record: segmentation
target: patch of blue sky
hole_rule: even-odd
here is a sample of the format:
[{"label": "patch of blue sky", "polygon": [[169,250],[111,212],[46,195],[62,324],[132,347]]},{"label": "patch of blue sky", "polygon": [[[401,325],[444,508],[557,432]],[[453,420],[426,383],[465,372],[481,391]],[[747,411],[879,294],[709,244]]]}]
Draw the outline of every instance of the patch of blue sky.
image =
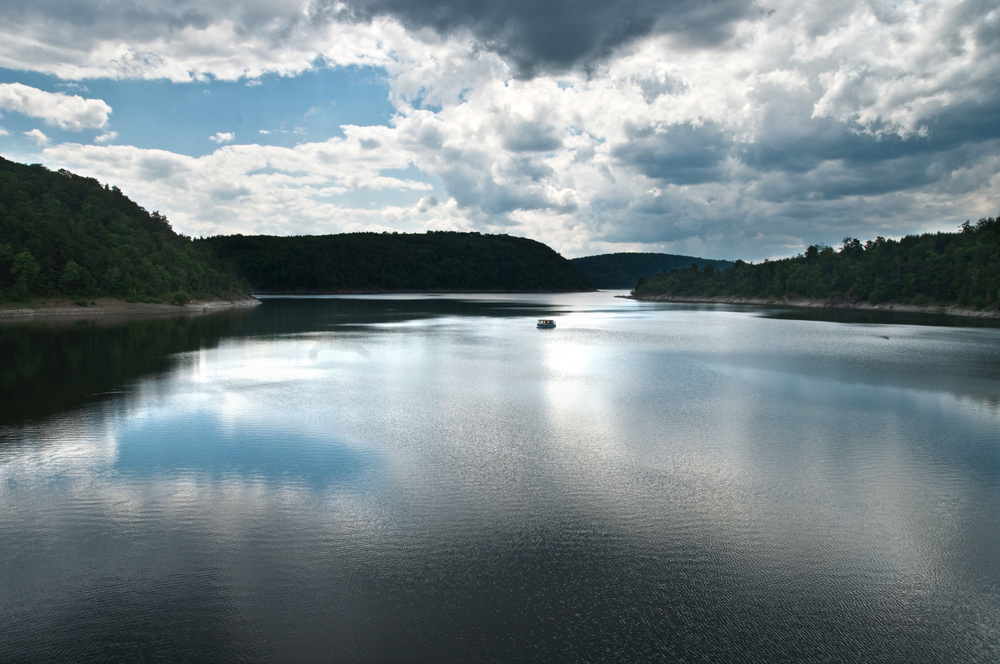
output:
[{"label": "patch of blue sky", "polygon": [[331,68],[322,66],[294,76],[269,75],[253,81],[206,81],[179,83],[165,81],[94,79],[71,83],[49,75],[0,69],[0,83],[21,83],[41,90],[103,100],[113,109],[107,126],[73,133],[12,111],[5,111],[0,124],[8,133],[0,138],[0,151],[15,146],[15,152],[31,152],[38,144],[24,133],[38,128],[54,143],[69,142],[90,143],[114,131],[114,144],[166,150],[195,157],[211,153],[224,143],[290,146],[344,136],[342,125],[388,125],[395,111],[389,99],[389,88],[381,69],[353,67]]},{"label": "patch of blue sky", "polygon": [[42,147],[36,139],[29,136],[27,132],[38,130],[48,137],[58,134],[70,134],[59,130],[45,126],[41,127],[37,121],[27,121],[6,112],[0,119],[0,155],[10,160],[22,163],[32,163],[38,161],[37,157]]},{"label": "patch of blue sky", "polygon": [[[426,110],[435,113],[439,113],[444,108],[439,104],[428,102],[422,94],[412,100],[411,104],[412,108]],[[460,100],[465,101],[460,95]]]},{"label": "patch of blue sky", "polygon": [[380,170],[380,174],[386,177],[396,178],[402,180],[408,180],[427,183],[433,185],[436,183],[436,179],[422,171],[411,163],[406,169],[384,169]]}]

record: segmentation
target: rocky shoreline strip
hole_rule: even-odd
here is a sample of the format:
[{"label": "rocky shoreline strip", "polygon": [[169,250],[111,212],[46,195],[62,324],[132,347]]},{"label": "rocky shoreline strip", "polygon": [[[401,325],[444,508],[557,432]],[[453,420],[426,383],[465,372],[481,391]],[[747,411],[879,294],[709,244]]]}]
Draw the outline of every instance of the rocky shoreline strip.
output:
[{"label": "rocky shoreline strip", "polygon": [[744,305],[795,307],[826,309],[932,314],[992,319],[1000,318],[1000,312],[993,310],[979,310],[962,307],[958,305],[940,306],[924,306],[896,303],[886,303],[874,304],[858,302],[798,299],[748,298],[730,296],[696,297],[661,295],[641,296],[626,295],[621,297],[643,301],[650,301],[684,303],[710,303]]},{"label": "rocky shoreline strip", "polygon": [[226,310],[256,306],[260,304],[260,300],[250,296],[228,299],[194,300],[182,305],[135,302],[129,302],[114,298],[100,298],[89,300],[87,306],[82,306],[71,300],[63,299],[44,299],[34,300],[26,305],[0,306],[0,324],[7,322],[20,322],[32,320],[70,320],[96,318],[126,319],[163,316],[192,316]]}]

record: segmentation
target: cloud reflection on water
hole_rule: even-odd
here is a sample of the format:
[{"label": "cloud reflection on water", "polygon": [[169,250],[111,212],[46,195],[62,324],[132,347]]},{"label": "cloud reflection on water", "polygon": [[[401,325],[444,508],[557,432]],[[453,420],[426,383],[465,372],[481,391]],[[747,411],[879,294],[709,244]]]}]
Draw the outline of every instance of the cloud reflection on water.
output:
[{"label": "cloud reflection on water", "polygon": [[245,425],[237,428],[227,427],[214,416],[203,412],[167,413],[163,416],[126,424],[117,434],[118,452],[113,470],[124,475],[172,477],[189,474],[215,479],[233,478],[253,482],[300,485],[316,489],[350,483],[373,465],[374,457],[339,441],[306,436],[297,431]]},{"label": "cloud reflection on water", "polygon": [[[761,633],[790,648],[835,644],[840,654],[873,655],[888,641],[901,654],[921,652],[924,615],[940,616],[952,642],[963,639],[981,651],[996,618],[998,521],[992,507],[1000,481],[999,414],[967,401],[996,391],[987,369],[956,392],[950,389],[967,368],[961,359],[934,359],[941,376],[915,378],[899,364],[916,346],[954,354],[945,332],[897,329],[904,344],[886,347],[863,326],[764,320],[739,312],[682,310],[622,302],[623,318],[590,308],[589,295],[569,302],[556,331],[534,330],[534,316],[428,316],[399,321],[234,339],[179,356],[168,373],[146,377],[110,400],[20,431],[21,442],[0,448],[0,553],[29,580],[4,583],[22,598],[34,588],[69,589],[72,606],[83,606],[101,586],[93,577],[86,591],[72,585],[80,569],[97,570],[103,579],[161,589],[168,597],[198,596],[238,616],[207,616],[237,641],[259,644],[252,629],[287,647],[289,633],[312,636],[360,656],[401,652],[363,649],[373,643],[413,645],[413,635],[437,634],[445,645],[488,624],[502,637],[540,633],[567,652],[590,640],[653,644],[662,633],[690,639],[692,624],[722,643],[753,649]],[[315,628],[284,622],[288,606],[307,607]],[[989,347],[993,332],[976,331],[966,345]],[[819,622],[846,626],[850,639],[823,631]],[[604,631],[614,618],[632,629]]]}]

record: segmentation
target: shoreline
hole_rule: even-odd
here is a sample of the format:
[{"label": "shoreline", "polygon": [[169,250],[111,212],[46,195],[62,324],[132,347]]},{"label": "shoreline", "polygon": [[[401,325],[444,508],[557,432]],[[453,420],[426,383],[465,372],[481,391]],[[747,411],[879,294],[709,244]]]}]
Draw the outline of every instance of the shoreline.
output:
[{"label": "shoreline", "polygon": [[425,294],[436,295],[454,294],[459,295],[490,294],[552,294],[597,292],[603,289],[577,290],[517,290],[495,289],[346,289],[307,289],[303,290],[254,290],[254,296],[276,297],[287,296],[293,297],[300,296],[304,297],[326,295],[404,295],[408,294],[421,295]]},{"label": "shoreline", "polygon": [[957,305],[941,306],[929,305],[925,306],[897,303],[884,303],[876,304],[864,303],[832,302],[827,300],[756,298],[729,296],[700,297],[661,295],[642,296],[638,297],[631,294],[619,297],[641,301],[685,303],[708,303],[746,305],[791,307],[834,310],[883,312],[888,313],[912,313],[957,316],[968,318],[1000,319],[1000,312],[993,310],[976,310]]},{"label": "shoreline", "polygon": [[85,306],[81,306],[68,299],[60,298],[33,300],[23,304],[0,306],[0,324],[41,320],[74,320],[86,319],[119,320],[177,316],[195,316],[222,311],[257,306],[261,301],[251,296],[241,296],[230,299],[193,300],[183,305],[159,303],[131,302],[116,298],[96,298],[87,302],[94,302]]}]

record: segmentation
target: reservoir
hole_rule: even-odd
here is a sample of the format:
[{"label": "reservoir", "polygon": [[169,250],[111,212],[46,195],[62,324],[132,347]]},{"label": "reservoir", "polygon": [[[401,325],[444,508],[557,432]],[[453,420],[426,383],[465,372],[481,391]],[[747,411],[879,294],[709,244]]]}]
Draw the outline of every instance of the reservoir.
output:
[{"label": "reservoir", "polygon": [[[400,295],[267,298],[254,310],[126,322],[38,322],[0,324],[0,661],[437,662],[1000,662],[1000,326],[971,321],[912,315],[822,313],[778,308],[638,302],[598,293],[547,295]],[[556,329],[537,329],[537,319],[554,319]]]}]

